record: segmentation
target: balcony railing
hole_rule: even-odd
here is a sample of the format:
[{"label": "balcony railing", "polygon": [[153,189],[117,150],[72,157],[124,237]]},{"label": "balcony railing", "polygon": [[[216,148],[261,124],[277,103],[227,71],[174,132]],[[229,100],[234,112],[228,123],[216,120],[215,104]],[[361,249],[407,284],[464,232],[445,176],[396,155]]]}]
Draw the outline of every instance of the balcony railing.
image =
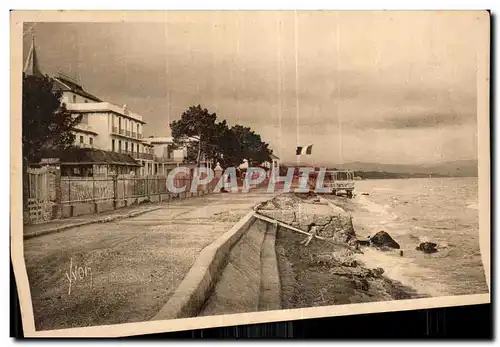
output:
[{"label": "balcony railing", "polygon": [[161,163],[165,163],[169,162],[172,163],[181,162],[182,160],[183,159],[175,158],[172,156],[155,156],[155,161]]},{"label": "balcony railing", "polygon": [[153,160],[153,154],[149,153],[142,153],[134,152],[126,150],[123,150],[119,153],[122,153],[127,154],[131,156],[135,159],[140,159]]},{"label": "balcony railing", "polygon": [[122,129],[118,129],[118,127],[113,126],[112,129],[112,133],[115,134],[122,135],[130,138],[137,139],[142,139],[142,134],[128,130]]}]

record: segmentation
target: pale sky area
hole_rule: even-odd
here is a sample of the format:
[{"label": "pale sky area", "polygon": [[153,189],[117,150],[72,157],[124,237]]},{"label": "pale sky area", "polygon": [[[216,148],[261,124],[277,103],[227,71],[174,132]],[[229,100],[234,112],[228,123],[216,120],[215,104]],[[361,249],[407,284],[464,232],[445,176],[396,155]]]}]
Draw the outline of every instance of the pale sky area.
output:
[{"label": "pale sky area", "polygon": [[[167,12],[164,21],[157,23],[37,23],[33,28],[41,71],[50,75],[59,70],[78,77],[87,91],[117,105],[127,104],[132,111],[141,114],[146,122],[145,135],[169,136],[169,122],[180,118],[181,113],[191,105],[200,104],[230,123],[249,126],[258,132],[284,162],[296,162],[296,145],[314,144],[312,156],[302,156],[302,163],[325,165],[357,161],[385,163],[418,164],[477,158],[476,81],[477,40],[480,36],[477,13],[468,12],[356,12],[237,12]],[[31,45],[31,33],[24,35],[24,59]]]}]

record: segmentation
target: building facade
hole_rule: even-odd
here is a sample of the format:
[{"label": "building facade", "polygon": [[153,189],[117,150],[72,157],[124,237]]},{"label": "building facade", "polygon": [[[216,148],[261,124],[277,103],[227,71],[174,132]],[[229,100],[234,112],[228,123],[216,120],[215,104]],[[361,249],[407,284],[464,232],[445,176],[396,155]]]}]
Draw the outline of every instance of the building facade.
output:
[{"label": "building facade", "polygon": [[[122,174],[129,173],[131,165],[128,155],[138,164],[133,170],[136,175],[164,175],[172,168],[183,162],[186,155],[186,149],[172,149],[172,138],[166,137],[155,137],[143,138],[145,123],[142,116],[129,110],[126,105],[118,106],[102,100],[96,96],[86,91],[78,79],[59,72],[53,77],[54,83],[54,90],[62,93],[61,101],[74,116],[81,116],[81,122],[72,129],[75,136],[74,147],[95,152],[85,158],[122,158],[124,163],[122,169],[117,162],[113,169],[89,169],[89,165],[82,171],[73,166],[78,164],[73,162],[69,172],[82,172],[95,174],[105,172],[109,174]],[[34,39],[24,69],[24,73],[42,77],[43,75],[39,66]],[[109,156],[101,151],[108,152]]]},{"label": "building facade", "polygon": [[[153,174],[158,175],[165,175],[172,169],[186,163],[184,162],[187,155],[187,147],[176,148],[173,146],[173,137],[155,137],[151,136],[143,140],[144,142],[150,145],[152,149],[154,157]],[[210,163],[206,161],[203,156],[200,161],[200,166],[211,167]],[[188,139],[189,142],[197,142],[197,139]],[[195,167],[193,162],[190,166]]]}]

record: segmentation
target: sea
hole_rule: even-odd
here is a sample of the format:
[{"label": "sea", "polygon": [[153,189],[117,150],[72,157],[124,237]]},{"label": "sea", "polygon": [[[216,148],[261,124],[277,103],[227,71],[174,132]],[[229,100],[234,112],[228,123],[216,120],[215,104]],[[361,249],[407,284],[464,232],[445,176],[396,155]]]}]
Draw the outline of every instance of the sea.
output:
[{"label": "sea", "polygon": [[[348,203],[356,205],[351,211],[356,232],[359,238],[371,236],[381,230],[388,232],[400,245],[404,253],[401,257],[399,250],[385,252],[364,246],[360,259],[370,268],[381,267],[385,270],[385,275],[415,289],[420,293],[431,296],[443,296],[488,293],[488,289],[479,246],[478,178],[426,178],[424,179],[395,179],[365,180],[356,182],[355,197]],[[423,241],[429,241],[438,244],[438,253],[426,254],[415,249]]]}]

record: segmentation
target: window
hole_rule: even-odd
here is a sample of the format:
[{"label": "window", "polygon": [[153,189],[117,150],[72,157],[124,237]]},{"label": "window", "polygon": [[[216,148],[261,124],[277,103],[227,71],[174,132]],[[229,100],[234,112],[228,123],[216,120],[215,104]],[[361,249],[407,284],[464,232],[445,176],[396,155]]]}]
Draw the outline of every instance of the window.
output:
[{"label": "window", "polygon": [[84,142],[84,137],[82,136],[80,136],[80,143],[83,144]]},{"label": "window", "polygon": [[136,130],[138,136],[139,132],[139,124],[136,125],[136,128],[137,132]]},{"label": "window", "polygon": [[128,151],[128,142],[125,142],[125,151]]},{"label": "window", "polygon": [[75,103],[76,103],[76,95],[73,94],[72,97],[72,102]]},{"label": "window", "polygon": [[118,143],[118,151],[121,152],[121,140],[119,140]]},{"label": "window", "polygon": [[89,141],[90,146],[93,146],[93,138],[91,137],[90,136]]},{"label": "window", "polygon": [[134,143],[131,143],[131,151],[133,154],[134,150]]},{"label": "window", "polygon": [[122,128],[121,123],[121,119],[122,118],[118,117],[118,127],[120,131]]},{"label": "window", "polygon": [[116,140],[112,139],[112,150],[114,153],[115,149],[115,141]]}]

